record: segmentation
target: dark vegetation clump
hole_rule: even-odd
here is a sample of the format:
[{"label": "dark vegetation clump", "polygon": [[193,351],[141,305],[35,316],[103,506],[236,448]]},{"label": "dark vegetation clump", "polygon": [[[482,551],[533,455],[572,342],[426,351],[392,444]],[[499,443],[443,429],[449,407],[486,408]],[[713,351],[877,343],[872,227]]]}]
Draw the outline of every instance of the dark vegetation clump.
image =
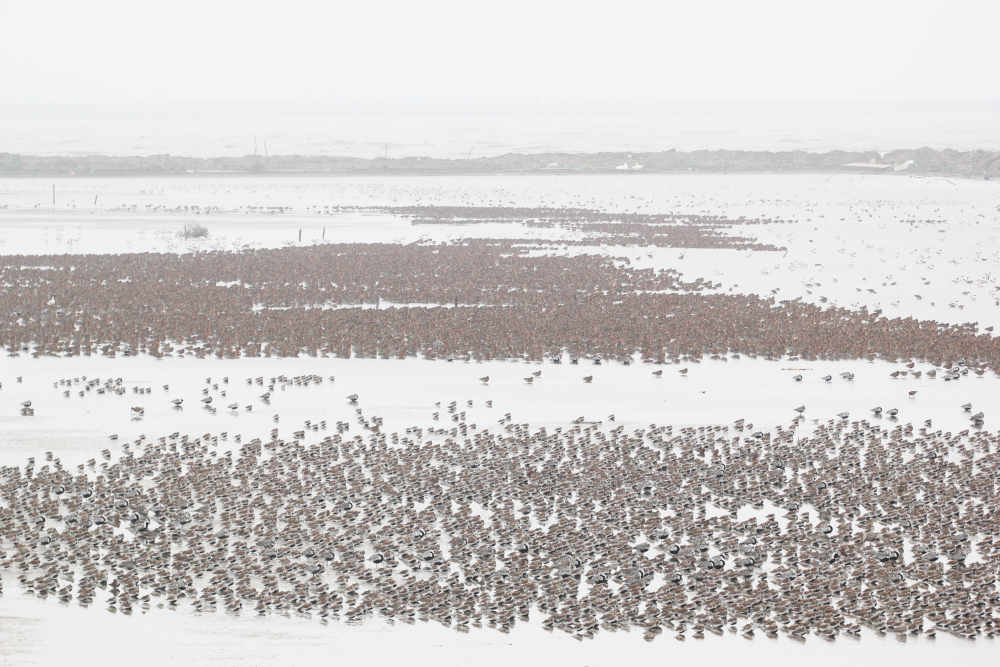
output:
[{"label": "dark vegetation clump", "polygon": [[186,225],[181,235],[186,239],[189,238],[208,238],[210,235],[209,231],[205,226],[198,224],[194,224],[190,225]]}]

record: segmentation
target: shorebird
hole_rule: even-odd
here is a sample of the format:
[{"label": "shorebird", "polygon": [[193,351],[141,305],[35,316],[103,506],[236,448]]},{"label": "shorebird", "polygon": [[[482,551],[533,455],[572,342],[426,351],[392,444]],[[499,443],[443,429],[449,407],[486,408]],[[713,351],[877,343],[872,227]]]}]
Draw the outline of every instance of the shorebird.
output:
[{"label": "shorebird", "polygon": [[887,411],[887,413],[890,417],[894,417],[899,413],[898,409],[894,408],[892,408]]},{"label": "shorebird", "polygon": [[828,375],[822,377],[823,380],[829,382],[832,380],[832,376],[828,374]]},{"label": "shorebird", "polygon": [[172,404],[177,407],[181,406],[183,402],[183,399],[177,398],[179,399],[174,399],[172,400]]},{"label": "shorebird", "polygon": [[228,406],[229,409],[234,411],[239,409],[239,407],[238,403],[233,403]]},{"label": "shorebird", "polygon": [[31,407],[32,403],[29,399],[28,401],[23,402],[22,401],[21,406],[25,408]]},{"label": "shorebird", "polygon": [[971,403],[967,403],[961,406],[963,410],[967,411],[971,411],[971,410],[973,406]]},{"label": "shorebird", "polygon": [[908,392],[910,397],[912,397],[916,394],[918,390],[912,390]]},{"label": "shorebird", "polygon": [[212,403],[213,399],[211,396],[201,399],[201,403],[202,402],[206,405]]},{"label": "shorebird", "polygon": [[838,416],[842,419],[846,419],[849,417],[849,413],[846,411],[838,414]]},{"label": "shorebird", "polygon": [[871,410],[874,414],[879,415],[881,414],[883,410],[879,405]]},{"label": "shorebird", "polygon": [[485,376],[478,379],[483,383],[488,383],[490,379],[489,376]]},{"label": "shorebird", "polygon": [[532,372],[532,375],[535,377],[539,377],[542,373],[542,371],[535,371],[537,372]]},{"label": "shorebird", "polygon": [[801,414],[802,413],[806,410],[805,406],[803,405],[795,408],[794,409],[795,411]]},{"label": "shorebird", "polygon": [[796,381],[801,381],[802,379],[802,375],[798,374],[792,377]]},{"label": "shorebird", "polygon": [[534,378],[535,380],[534,376],[530,376],[523,379],[530,384],[531,383],[533,383]]},{"label": "shorebird", "polygon": [[350,395],[346,398],[352,403],[357,403],[359,396],[355,393]]},{"label": "shorebird", "polygon": [[661,370],[657,370],[652,372],[652,375],[656,377],[661,377],[663,372],[661,368]]},{"label": "shorebird", "polygon": [[591,383],[593,378],[593,376],[585,376],[583,379],[585,383]]},{"label": "shorebird", "polygon": [[679,373],[683,375],[686,375],[688,372],[688,368],[684,368],[684,369],[679,370]]}]

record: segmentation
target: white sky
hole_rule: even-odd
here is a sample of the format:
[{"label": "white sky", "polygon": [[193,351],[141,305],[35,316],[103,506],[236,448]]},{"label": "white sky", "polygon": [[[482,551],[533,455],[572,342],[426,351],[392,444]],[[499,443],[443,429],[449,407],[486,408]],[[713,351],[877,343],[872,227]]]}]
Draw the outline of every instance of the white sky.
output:
[{"label": "white sky", "polygon": [[221,107],[236,112],[267,107],[326,109],[377,108],[408,110],[454,105],[476,108],[542,107],[576,111],[627,104],[635,107],[760,102],[945,102],[1000,99],[1000,78],[995,71],[995,31],[1000,22],[1000,2],[843,1],[709,2],[703,0],[636,2],[559,2],[499,0],[492,2],[379,2],[371,0],[299,2],[226,2],[169,0],[162,2],[0,0],[0,113],[24,110],[157,107],[209,113]]}]

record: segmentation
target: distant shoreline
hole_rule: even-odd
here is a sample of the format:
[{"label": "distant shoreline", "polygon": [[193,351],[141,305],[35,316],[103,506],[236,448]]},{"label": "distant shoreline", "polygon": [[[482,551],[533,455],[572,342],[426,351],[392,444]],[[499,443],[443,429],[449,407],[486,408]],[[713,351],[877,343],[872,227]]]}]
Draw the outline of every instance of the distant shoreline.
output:
[{"label": "distant shoreline", "polygon": [[947,176],[961,178],[1000,179],[1000,151],[962,151],[922,148],[885,153],[836,151],[826,153],[708,150],[687,152],[671,151],[641,153],[611,152],[581,154],[559,153],[515,154],[467,159],[444,159],[427,157],[383,158],[371,159],[335,156],[258,156],[199,158],[166,155],[138,156],[35,156],[0,152],[0,177],[81,176],[176,176],[221,174],[232,175],[446,175],[507,173],[550,174],[737,173],[864,173]]}]

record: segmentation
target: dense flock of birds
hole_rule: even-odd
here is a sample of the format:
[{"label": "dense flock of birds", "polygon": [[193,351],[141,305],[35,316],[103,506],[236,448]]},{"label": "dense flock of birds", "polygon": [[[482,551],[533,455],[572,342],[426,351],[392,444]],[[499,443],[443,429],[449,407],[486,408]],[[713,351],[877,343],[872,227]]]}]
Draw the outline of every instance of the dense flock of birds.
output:
[{"label": "dense flock of birds", "polygon": [[[787,249],[729,233],[735,225],[780,224],[785,221],[774,219],[750,219],[743,216],[735,219],[707,214],[662,214],[631,212],[612,212],[586,208],[557,207],[463,206],[408,206],[404,207],[372,207],[348,210],[372,210],[410,218],[413,225],[459,225],[501,223],[556,229],[571,233],[558,241],[562,245],[585,246],[608,245],[632,245],[681,248],[735,249],[757,251],[781,251]],[[546,243],[539,239],[521,239],[522,244]]]},{"label": "dense flock of birds", "polygon": [[950,367],[961,357],[970,369],[1000,369],[1000,341],[973,323],[947,325],[913,318],[884,318],[881,311],[852,310],[751,295],[719,293],[717,284],[701,279],[687,282],[675,271],[631,267],[627,260],[596,256],[536,256],[511,243],[480,240],[440,245],[340,244],[234,253],[11,256],[0,271],[0,342],[10,354],[54,355],[119,354],[249,356],[425,357],[486,360],[559,358],[564,355],[629,361],[635,356],[655,362],[677,362],[742,355],[770,358],[917,360]]},{"label": "dense flock of birds", "polygon": [[[461,421],[450,428],[408,428],[402,435],[371,428],[382,421],[359,410],[356,418],[371,432],[351,437],[349,423],[309,422],[291,438],[227,442],[227,434],[171,435],[126,443],[116,461],[109,450],[71,471],[53,456],[0,470],[0,577],[31,594],[127,614],[153,606],[248,614],[291,614],[355,621],[374,616],[394,621],[433,620],[461,631],[485,625],[505,632],[530,618],[582,640],[601,631],[639,629],[648,642],[665,633],[681,639],[730,632],[753,636],[853,636],[863,628],[899,636],[945,632],[968,638],[995,634],[1000,602],[996,584],[998,550],[997,491],[1000,436],[983,431],[954,433],[839,419],[818,425],[809,437],[796,437],[799,420],[769,431],[740,420],[731,426],[625,428],[576,423],[549,431],[503,418],[494,432]],[[458,416],[457,400],[445,409]]]},{"label": "dense flock of birds", "polygon": [[[387,433],[380,418],[355,405],[358,436],[345,421],[308,420],[282,439],[279,414],[267,439],[208,433],[135,439],[71,469],[50,453],[21,467],[0,467],[0,585],[14,581],[28,594],[129,614],[155,606],[246,614],[293,614],[352,622],[377,615],[391,622],[436,621],[462,632],[484,625],[505,632],[530,619],[583,640],[599,632],[638,629],[649,642],[666,632],[680,640],[730,632],[747,637],[857,636],[863,628],[900,637],[944,632],[967,638],[993,635],[999,615],[997,502],[1000,435],[981,430],[953,433],[878,420],[851,420],[847,412],[798,436],[804,405],[790,426],[756,430],[752,424],[635,428],[578,419],[561,428],[533,428],[504,414],[493,431],[470,423],[458,400],[432,414],[435,425]],[[776,298],[722,293],[712,280],[685,281],[677,271],[636,268],[624,257],[547,255],[537,240],[467,239],[444,244],[335,244],[229,253],[8,256],[0,269],[0,343],[9,355],[312,356],[462,360],[520,359],[564,363],[696,363],[704,358],[861,359],[902,362],[893,378],[928,377],[949,381],[1000,370],[1000,342],[975,322],[950,325]],[[771,250],[778,248],[728,234],[734,226],[782,221],[598,212],[585,209],[438,207],[378,208],[422,224],[512,222],[571,230],[587,243]],[[55,383],[65,396],[128,393],[121,379],[81,377]],[[210,410],[241,410],[227,395],[228,376],[187,400]],[[251,378],[265,407],[276,388],[320,384],[323,376]],[[971,427],[980,429],[985,416],[966,404]]]}]

